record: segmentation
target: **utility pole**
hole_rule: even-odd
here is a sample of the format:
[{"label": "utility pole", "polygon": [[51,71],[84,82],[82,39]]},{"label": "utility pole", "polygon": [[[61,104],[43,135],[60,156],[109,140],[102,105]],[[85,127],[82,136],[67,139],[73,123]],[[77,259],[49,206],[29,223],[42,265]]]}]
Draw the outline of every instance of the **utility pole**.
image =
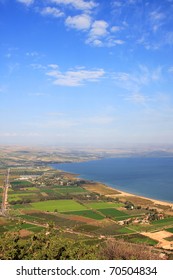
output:
[{"label": "utility pole", "polygon": [[6,177],[4,181],[3,195],[2,200],[1,212],[3,216],[4,215],[5,216],[7,208],[8,201],[7,203],[8,197],[8,190],[10,183],[9,185],[9,181],[10,167],[7,171]]}]

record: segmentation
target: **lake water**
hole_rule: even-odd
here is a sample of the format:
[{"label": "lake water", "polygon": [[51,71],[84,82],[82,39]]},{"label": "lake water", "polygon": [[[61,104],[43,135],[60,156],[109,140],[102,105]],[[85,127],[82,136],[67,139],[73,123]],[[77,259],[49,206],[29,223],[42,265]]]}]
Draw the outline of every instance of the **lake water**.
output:
[{"label": "lake water", "polygon": [[101,182],[115,188],[131,193],[161,200],[173,202],[173,158],[110,158],[108,159],[95,160],[86,162],[74,163],[52,164],[53,168],[62,170],[73,173],[78,174],[80,178],[97,181]]}]

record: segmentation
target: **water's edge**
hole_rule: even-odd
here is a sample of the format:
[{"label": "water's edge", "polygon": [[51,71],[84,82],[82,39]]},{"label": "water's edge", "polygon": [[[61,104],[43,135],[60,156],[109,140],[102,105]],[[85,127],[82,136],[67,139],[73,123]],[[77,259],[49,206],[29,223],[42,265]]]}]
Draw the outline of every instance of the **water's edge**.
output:
[{"label": "water's edge", "polygon": [[[140,175],[141,170],[138,165],[137,171],[135,174],[134,178],[126,167],[124,169],[123,164],[127,160],[123,159],[119,159],[106,159],[95,161],[72,163],[55,164],[51,164],[52,168],[75,174],[76,177],[86,180],[92,181],[99,182],[107,186],[117,190],[138,196],[141,196],[146,198],[151,199],[159,200],[164,202],[173,203],[173,178],[172,174],[173,166],[173,158],[168,161],[166,159],[166,166],[165,164],[165,160],[160,158],[158,159],[151,159],[151,163],[149,159],[144,159],[145,164],[142,162],[142,167],[143,169],[147,168],[143,174],[143,171]],[[108,164],[108,168],[110,167],[109,164],[115,163],[116,167],[117,167],[117,161],[121,162],[121,168],[117,168],[117,173],[116,171],[115,177],[119,175],[118,170],[120,170],[121,176],[124,177],[124,176],[128,178],[128,180],[123,181],[123,184],[118,184],[114,181],[114,177],[110,177],[114,174],[112,173],[104,167],[104,160]],[[127,159],[129,164],[129,160],[133,163],[134,169],[131,168],[133,174],[135,169],[136,168],[134,164],[133,159]],[[164,173],[165,170],[167,170],[167,164],[171,172]],[[108,180],[104,179],[104,171]],[[155,166],[153,161],[157,161],[157,165]],[[149,179],[145,176],[143,176],[147,174],[149,175]],[[122,178],[119,178],[119,182],[121,182]],[[122,173],[122,166],[124,171]],[[149,162],[149,166],[147,165]],[[140,160],[143,161],[143,159]],[[105,173],[108,172],[108,174]],[[113,180],[113,182],[110,181]],[[167,186],[167,188],[164,187]]]}]

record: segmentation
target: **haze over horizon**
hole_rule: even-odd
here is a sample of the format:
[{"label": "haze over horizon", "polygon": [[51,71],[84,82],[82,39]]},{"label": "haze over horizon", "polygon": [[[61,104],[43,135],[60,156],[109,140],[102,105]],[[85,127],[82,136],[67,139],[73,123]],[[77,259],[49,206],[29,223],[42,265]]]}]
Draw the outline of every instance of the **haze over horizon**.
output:
[{"label": "haze over horizon", "polygon": [[1,36],[0,51],[0,144],[35,145],[89,145],[113,147],[119,144],[133,146],[137,144],[162,146],[172,145],[173,141],[173,19],[173,0],[155,0],[151,1],[145,0],[98,0],[0,0],[0,32]]}]

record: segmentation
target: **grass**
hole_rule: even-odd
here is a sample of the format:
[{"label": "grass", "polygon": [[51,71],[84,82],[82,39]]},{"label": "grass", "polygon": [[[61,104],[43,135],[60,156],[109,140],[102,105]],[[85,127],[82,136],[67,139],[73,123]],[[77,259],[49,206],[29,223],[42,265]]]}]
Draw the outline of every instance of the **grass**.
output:
[{"label": "grass", "polygon": [[120,203],[102,202],[96,202],[94,203],[88,203],[87,206],[91,207],[89,208],[97,209],[116,208],[120,207],[124,204]]},{"label": "grass", "polygon": [[24,209],[31,207],[29,205],[31,204],[14,204],[16,205],[11,205],[10,207],[16,210],[19,209],[23,209],[26,208]]},{"label": "grass", "polygon": [[48,200],[50,201],[39,202],[31,203],[32,208],[37,210],[46,211],[54,212],[56,210],[60,212],[77,211],[83,210],[87,210],[86,207],[73,200]]},{"label": "grass", "polygon": [[94,212],[91,210],[84,210],[82,211],[78,211],[64,212],[66,214],[73,215],[77,215],[93,219],[100,220],[104,219],[104,217],[99,214]]}]

